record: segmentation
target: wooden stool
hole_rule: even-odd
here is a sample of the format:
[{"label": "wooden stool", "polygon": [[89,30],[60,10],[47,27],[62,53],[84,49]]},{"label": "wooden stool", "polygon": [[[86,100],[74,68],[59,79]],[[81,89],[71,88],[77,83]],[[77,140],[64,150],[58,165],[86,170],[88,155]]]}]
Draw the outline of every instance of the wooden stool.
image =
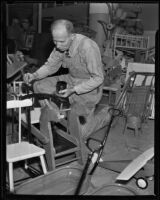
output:
[{"label": "wooden stool", "polygon": [[134,135],[137,136],[138,136],[139,130],[142,132],[142,123],[140,117],[135,117],[137,116],[128,115],[130,116],[127,116],[125,123],[125,125],[123,133],[124,135],[127,128],[128,130],[128,128],[134,130]]}]

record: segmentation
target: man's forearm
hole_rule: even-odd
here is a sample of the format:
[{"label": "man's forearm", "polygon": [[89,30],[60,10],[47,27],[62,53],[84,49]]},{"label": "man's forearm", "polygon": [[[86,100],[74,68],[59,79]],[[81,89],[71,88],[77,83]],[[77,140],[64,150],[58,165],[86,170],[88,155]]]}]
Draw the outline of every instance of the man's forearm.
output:
[{"label": "man's forearm", "polygon": [[75,86],[74,87],[74,91],[78,94],[86,93],[91,91],[98,87],[103,83],[104,79],[103,75],[102,77],[90,78],[90,80],[83,82],[82,83]]},{"label": "man's forearm", "polygon": [[52,73],[50,69],[49,70],[50,67],[43,65],[45,66],[40,67],[37,71],[33,73],[34,79],[39,79],[44,78],[51,74]]},{"label": "man's forearm", "polygon": [[55,50],[53,51],[52,52],[47,60],[34,74],[34,77],[35,75],[36,79],[39,79],[47,77],[49,75],[53,74],[57,72],[61,66],[62,62],[62,53],[61,55],[58,51],[57,53]]}]

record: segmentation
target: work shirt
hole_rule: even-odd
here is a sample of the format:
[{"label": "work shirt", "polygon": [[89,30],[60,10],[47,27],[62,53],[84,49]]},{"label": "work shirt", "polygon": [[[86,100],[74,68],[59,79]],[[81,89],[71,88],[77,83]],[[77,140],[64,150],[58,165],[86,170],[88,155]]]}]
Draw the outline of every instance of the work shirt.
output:
[{"label": "work shirt", "polygon": [[92,93],[90,100],[92,101],[94,97],[94,103],[96,104],[101,99],[102,93],[102,86],[104,79],[104,73],[101,60],[101,56],[100,51],[97,45],[94,41],[87,37],[80,34],[75,34],[74,38],[70,47],[67,53],[65,52],[60,52],[55,48],[51,53],[48,59],[41,68],[40,68],[34,73],[36,78],[37,79],[41,79],[57,72],[60,67],[62,66],[69,69],[69,74],[68,74],[70,86],[74,87],[75,90],[77,95]]}]

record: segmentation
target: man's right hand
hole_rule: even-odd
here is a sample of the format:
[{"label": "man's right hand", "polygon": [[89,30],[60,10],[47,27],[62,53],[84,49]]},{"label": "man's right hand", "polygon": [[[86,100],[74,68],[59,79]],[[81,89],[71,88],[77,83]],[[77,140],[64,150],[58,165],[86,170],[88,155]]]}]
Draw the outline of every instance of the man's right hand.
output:
[{"label": "man's right hand", "polygon": [[28,84],[35,79],[35,76],[34,75],[30,73],[26,73],[26,75],[25,73],[23,79],[26,84]]}]

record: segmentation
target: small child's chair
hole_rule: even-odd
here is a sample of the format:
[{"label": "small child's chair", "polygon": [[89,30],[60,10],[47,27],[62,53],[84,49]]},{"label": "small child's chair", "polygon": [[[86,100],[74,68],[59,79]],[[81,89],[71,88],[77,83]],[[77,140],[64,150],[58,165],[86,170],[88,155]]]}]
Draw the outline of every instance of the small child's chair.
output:
[{"label": "small child's chair", "polygon": [[26,161],[28,159],[36,157],[40,157],[43,173],[46,174],[47,172],[45,163],[44,158],[45,150],[35,145],[25,141],[21,141],[21,122],[22,118],[21,114],[21,108],[23,107],[27,107],[32,106],[32,101],[31,99],[27,99],[25,100],[11,100],[7,101],[7,109],[14,109],[18,108],[19,112],[19,116],[18,121],[19,119],[18,138],[18,143],[9,144],[7,145],[6,154],[6,158],[7,162],[9,165],[9,188],[10,192],[14,192],[14,187],[13,168],[13,163],[24,160]]}]

